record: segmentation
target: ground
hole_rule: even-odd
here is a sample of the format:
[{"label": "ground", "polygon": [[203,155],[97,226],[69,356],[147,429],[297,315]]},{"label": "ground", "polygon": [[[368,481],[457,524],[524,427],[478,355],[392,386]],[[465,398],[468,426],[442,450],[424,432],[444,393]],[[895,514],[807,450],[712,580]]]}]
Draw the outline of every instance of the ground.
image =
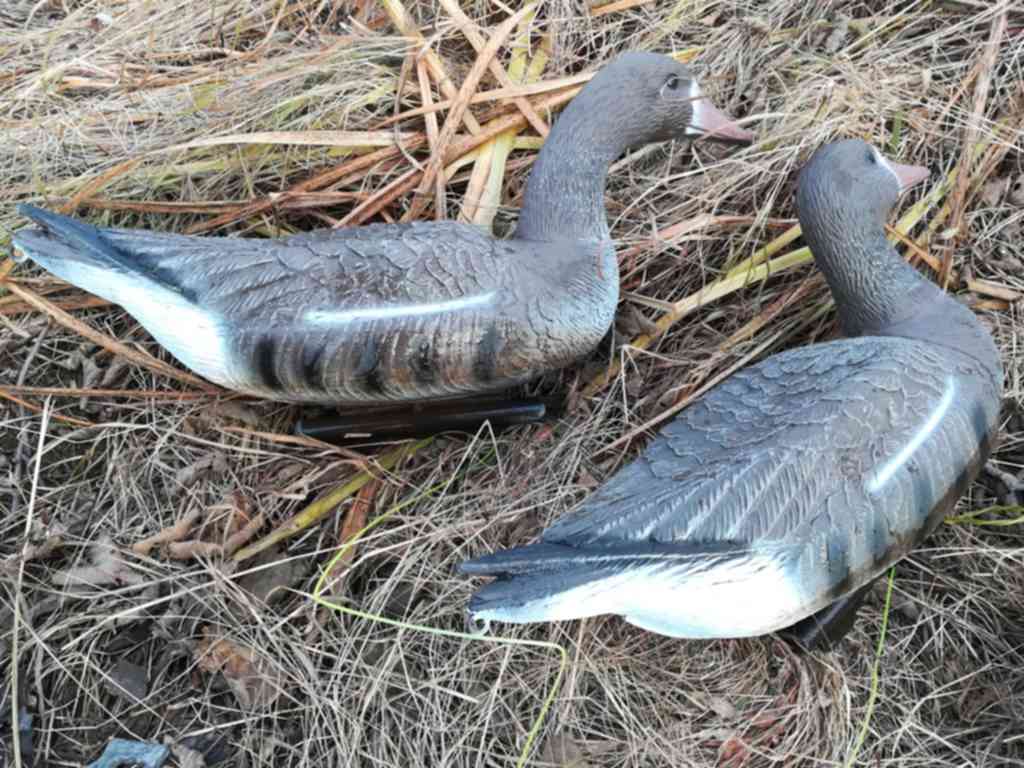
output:
[{"label": "ground", "polygon": [[[299,409],[203,391],[127,314],[30,266],[0,260],[0,583],[1,755],[13,762],[12,712],[30,713],[36,765],[78,765],[95,759],[113,737],[172,744],[180,766],[194,749],[209,765],[512,765],[721,766],[799,765],[1024,766],[1024,532],[1011,478],[1024,470],[1024,269],[1020,248],[1024,218],[1024,10],[995,2],[807,2],[803,0],[586,3],[548,0],[514,29],[495,57],[514,82],[530,81],[531,125],[509,97],[483,96],[443,146],[445,118],[471,95],[508,87],[490,71],[458,97],[480,49],[518,4],[441,2],[282,0],[246,2],[7,0],[0,9],[0,239],[25,224],[12,203],[31,200],[99,223],[180,232],[255,236],[416,216],[473,219],[507,234],[539,142],[536,123],[551,124],[569,87],[623,49],[654,50],[690,59],[709,96],[759,137],[747,150],[676,142],[630,153],[613,167],[605,200],[623,271],[615,342],[529,388],[573,393],[570,411],[555,424],[435,440],[424,446],[335,448],[288,438]],[[755,359],[837,333],[827,288],[794,237],[795,172],[822,141],[860,135],[900,162],[928,165],[932,180],[896,212],[901,250],[980,314],[998,339],[1007,372],[1001,441],[992,462],[944,525],[891,575],[879,582],[852,633],[833,652],[799,655],[775,638],[687,643],[650,634],[611,618],[524,628],[498,627],[487,639],[465,636],[465,608],[474,585],[454,571],[465,557],[529,540],[643,448],[656,426],[714,382]],[[253,558],[236,546],[261,540],[325,497],[327,516]],[[445,158],[445,202],[412,194],[432,156]],[[340,545],[359,533],[330,573],[326,594],[343,610],[315,604],[309,596]],[[504,121],[520,130],[470,153],[468,137]],[[421,84],[442,108],[436,133],[421,113],[390,120],[424,105]],[[139,544],[181,521],[175,543]]]}]

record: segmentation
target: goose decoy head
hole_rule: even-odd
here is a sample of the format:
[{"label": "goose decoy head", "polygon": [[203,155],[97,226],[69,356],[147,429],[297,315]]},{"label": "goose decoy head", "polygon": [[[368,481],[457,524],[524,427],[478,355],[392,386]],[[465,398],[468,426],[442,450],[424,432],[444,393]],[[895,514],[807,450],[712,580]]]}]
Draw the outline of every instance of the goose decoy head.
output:
[{"label": "goose decoy head", "polygon": [[685,65],[668,56],[644,52],[629,52],[621,55],[595,75],[587,90],[609,95],[613,101],[594,109],[607,109],[620,116],[628,132],[635,137],[630,145],[636,145],[679,138],[707,138],[722,142],[748,144],[754,141],[754,134],[738,126],[705,97],[693,72]]},{"label": "goose decoy head", "polygon": [[826,145],[818,149],[798,177],[797,206],[802,218],[829,215],[848,219],[867,215],[868,219],[865,223],[870,226],[882,226],[896,202],[903,193],[929,176],[928,168],[895,163],[885,158],[875,147],[860,139],[850,139]]}]

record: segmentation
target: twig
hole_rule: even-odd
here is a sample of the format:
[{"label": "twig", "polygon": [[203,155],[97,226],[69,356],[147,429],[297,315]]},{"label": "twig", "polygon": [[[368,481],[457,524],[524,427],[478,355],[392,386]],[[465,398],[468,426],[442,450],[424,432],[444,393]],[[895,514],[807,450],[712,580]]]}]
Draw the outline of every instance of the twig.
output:
[{"label": "twig", "polygon": [[[433,103],[431,89],[425,62],[422,56],[418,56],[416,60],[416,68],[422,104],[427,107]],[[431,156],[438,152],[439,127],[436,113],[427,113],[424,118]],[[436,177],[435,186],[435,200],[443,200],[445,185],[444,179],[440,174]],[[436,210],[439,216],[443,214],[444,210],[443,206],[438,206]]]},{"label": "twig", "polygon": [[[440,4],[452,18],[459,29],[479,55],[486,46],[486,42],[471,19],[464,13],[455,0],[439,0]],[[511,99],[532,127],[544,138],[548,135],[549,129],[547,124],[524,97],[518,96]],[[511,88],[517,85],[497,60],[493,58],[488,65],[491,72],[503,87]],[[524,24],[528,24],[534,17],[533,10],[523,17]]]},{"label": "twig", "polygon": [[[10,394],[4,389],[0,387],[0,398],[14,403],[36,414],[42,414],[47,413],[45,409],[41,407]],[[50,418],[80,427],[93,427],[97,425],[91,422],[50,412],[48,417]]]},{"label": "twig", "polygon": [[460,88],[454,104],[447,117],[439,135],[437,144],[439,151],[433,155],[429,161],[412,202],[403,220],[415,220],[422,212],[428,201],[428,193],[436,175],[443,165],[445,160],[444,153],[454,137],[457,127],[468,107],[469,98],[475,90],[488,65],[514,28],[533,8],[533,4],[528,4],[503,22],[496,28],[490,39],[481,51]]}]

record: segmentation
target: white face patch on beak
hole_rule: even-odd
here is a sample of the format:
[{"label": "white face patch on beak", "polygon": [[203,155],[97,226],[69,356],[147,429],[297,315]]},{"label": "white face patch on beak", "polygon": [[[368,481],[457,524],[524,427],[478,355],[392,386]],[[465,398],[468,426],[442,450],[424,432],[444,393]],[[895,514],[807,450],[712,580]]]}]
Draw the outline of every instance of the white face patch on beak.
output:
[{"label": "white face patch on beak", "polygon": [[688,135],[701,135],[705,132],[702,128],[702,117],[704,113],[706,100],[704,99],[699,86],[695,79],[691,79],[689,87],[688,95],[691,105],[692,113],[690,123],[684,132]]},{"label": "white face patch on beak", "polygon": [[876,148],[872,146],[872,150],[878,163],[882,165],[892,176],[895,180],[898,187],[902,192],[903,184],[898,175],[889,162]]}]

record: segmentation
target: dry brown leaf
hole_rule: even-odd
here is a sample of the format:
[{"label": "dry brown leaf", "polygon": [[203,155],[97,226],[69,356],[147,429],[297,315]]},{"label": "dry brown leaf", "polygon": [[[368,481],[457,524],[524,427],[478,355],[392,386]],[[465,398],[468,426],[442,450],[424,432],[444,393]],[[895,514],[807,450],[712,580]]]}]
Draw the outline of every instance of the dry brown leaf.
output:
[{"label": "dry brown leaf", "polygon": [[191,464],[178,471],[176,478],[179,485],[186,488],[194,484],[201,478],[220,475],[226,472],[228,468],[224,455],[218,452],[211,452],[201,457]]},{"label": "dry brown leaf", "polygon": [[197,664],[200,669],[211,674],[219,671],[243,708],[250,710],[269,708],[282,693],[283,677],[273,666],[268,659],[251,648],[227,639],[213,636],[208,628],[204,628],[203,639],[198,643],[195,653]]}]

